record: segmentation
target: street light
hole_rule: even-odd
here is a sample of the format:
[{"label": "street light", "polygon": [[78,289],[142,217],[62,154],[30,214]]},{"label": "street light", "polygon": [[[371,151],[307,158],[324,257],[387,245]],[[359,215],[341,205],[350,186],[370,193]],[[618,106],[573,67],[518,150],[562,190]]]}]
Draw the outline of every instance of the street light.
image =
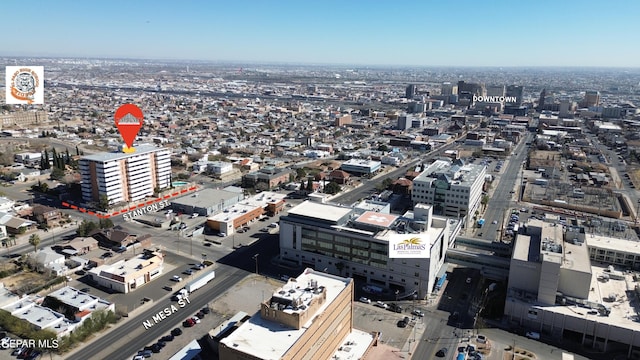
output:
[{"label": "street light", "polygon": [[256,274],[260,273],[258,271],[258,258],[259,254],[256,254],[252,257],[255,261],[255,270],[256,268],[255,272]]}]

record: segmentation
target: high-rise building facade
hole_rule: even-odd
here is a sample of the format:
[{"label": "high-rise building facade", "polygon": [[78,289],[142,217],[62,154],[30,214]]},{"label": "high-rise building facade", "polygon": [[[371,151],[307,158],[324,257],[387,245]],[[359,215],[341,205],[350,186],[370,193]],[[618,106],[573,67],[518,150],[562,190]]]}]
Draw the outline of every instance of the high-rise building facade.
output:
[{"label": "high-rise building facade", "polygon": [[505,96],[506,97],[515,97],[517,101],[513,102],[508,102],[507,105],[513,105],[518,106],[522,105],[524,88],[523,86],[514,85],[510,85],[506,87]]},{"label": "high-rise building facade", "polygon": [[488,85],[486,88],[486,96],[496,96],[500,97],[501,96],[505,96],[505,86],[503,85]]},{"label": "high-rise building facade", "polygon": [[129,202],[141,200],[153,194],[156,188],[166,188],[170,186],[171,176],[170,150],[149,145],[139,145],[134,153],[100,153],[82,157],[79,162],[79,166],[82,180],[81,185],[83,201],[99,201],[105,195],[110,205],[122,202]]},{"label": "high-rise building facade", "polygon": [[583,102],[583,106],[586,107],[598,106],[600,103],[600,93],[597,91],[586,91],[585,93],[585,97]]},{"label": "high-rise building facade", "polygon": [[218,347],[220,360],[270,359],[291,360],[314,360],[337,359],[334,355],[340,348],[353,330],[353,317],[354,279],[345,278],[310,269],[306,269],[299,277],[289,279],[287,283],[260,304],[260,312],[253,315],[251,319],[240,326],[227,337],[221,340]]},{"label": "high-rise building facade", "polygon": [[[366,283],[373,283],[386,288],[397,290],[401,298],[415,294],[422,299],[432,291],[436,282],[436,276],[444,264],[446,251],[452,244],[453,240],[460,229],[460,222],[450,219],[433,215],[431,205],[417,204],[413,210],[401,215],[391,215],[389,203],[365,201],[353,207],[307,201],[287,211],[287,216],[280,217],[280,256],[288,261],[342,276],[348,276]],[[397,243],[397,238],[408,236],[424,246],[424,257],[409,257],[397,258],[390,252],[390,244]]]},{"label": "high-rise building facade", "polygon": [[411,84],[407,86],[405,90],[405,97],[408,99],[413,99],[413,98],[417,93],[417,87],[415,84]]},{"label": "high-rise building facade", "polygon": [[446,96],[450,96],[458,93],[458,89],[457,85],[453,85],[453,84],[449,82],[445,82],[441,84],[441,95]]},{"label": "high-rise building facade", "polygon": [[434,213],[455,218],[474,214],[479,207],[486,173],[486,166],[470,164],[464,164],[460,159],[453,162],[446,160],[437,160],[429,166],[413,180],[412,201],[415,204],[423,203],[433,205]]}]

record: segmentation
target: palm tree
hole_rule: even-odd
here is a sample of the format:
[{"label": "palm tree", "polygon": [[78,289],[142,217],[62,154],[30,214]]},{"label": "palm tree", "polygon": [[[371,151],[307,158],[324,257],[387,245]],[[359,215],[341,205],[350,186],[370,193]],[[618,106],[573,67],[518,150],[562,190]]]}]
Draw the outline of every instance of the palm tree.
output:
[{"label": "palm tree", "polygon": [[39,245],[41,242],[41,240],[37,234],[32,234],[29,238],[29,245],[30,243],[33,247],[34,245],[34,252],[37,252],[37,249]]}]

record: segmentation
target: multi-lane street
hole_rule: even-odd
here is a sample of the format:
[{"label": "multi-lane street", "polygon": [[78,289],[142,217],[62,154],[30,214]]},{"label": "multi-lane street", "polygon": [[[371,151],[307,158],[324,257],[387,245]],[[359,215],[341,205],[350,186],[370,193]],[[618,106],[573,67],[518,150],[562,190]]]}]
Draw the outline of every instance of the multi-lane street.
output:
[{"label": "multi-lane street", "polygon": [[[527,156],[527,147],[526,143],[529,142],[533,135],[528,132],[513,151],[514,153],[506,162],[503,174],[501,175],[498,183],[493,191],[493,196],[491,196],[485,210],[483,217],[486,221],[482,229],[478,229],[476,236],[491,241],[498,240],[500,235],[501,226],[507,226],[502,222],[506,215],[505,211],[516,204],[521,191],[520,186],[516,187],[516,184],[520,185],[521,175],[523,167],[523,163]],[[492,224],[495,220],[496,224]],[[482,232],[482,236],[478,235]]]},{"label": "multi-lane street", "polygon": [[207,285],[192,294],[189,298],[190,302],[184,311],[179,311],[147,329],[143,325],[143,321],[152,319],[153,315],[157,314],[170,305],[175,303],[166,297],[138,315],[127,319],[122,323],[117,324],[116,328],[109,332],[103,334],[89,345],[83,347],[65,358],[71,360],[100,359],[125,359],[132,353],[155,341],[159,338],[167,334],[175,327],[180,327],[183,320],[205,306],[211,301],[222,294],[247,275],[247,271],[229,266],[221,265],[216,267],[216,278]]}]

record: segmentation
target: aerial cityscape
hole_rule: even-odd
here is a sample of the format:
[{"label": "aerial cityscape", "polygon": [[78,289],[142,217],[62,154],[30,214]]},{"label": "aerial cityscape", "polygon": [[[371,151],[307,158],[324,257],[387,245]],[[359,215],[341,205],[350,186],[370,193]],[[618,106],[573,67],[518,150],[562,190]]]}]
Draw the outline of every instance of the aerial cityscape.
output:
[{"label": "aerial cityscape", "polygon": [[[0,146],[0,359],[320,359],[453,359],[457,360],[548,359],[640,359],[640,82],[637,15],[640,5],[628,0],[596,8],[598,3],[561,3],[461,2],[462,6],[411,1],[405,4],[261,2],[191,3],[178,10],[173,2],[97,3],[81,5],[63,0],[44,4],[32,17],[33,35],[6,37],[1,49]],[[19,19],[7,19],[0,29],[20,27]],[[6,13],[18,13],[22,5],[6,3]],[[585,20],[597,16],[603,24],[596,29]],[[546,21],[528,13],[542,8]]]}]

